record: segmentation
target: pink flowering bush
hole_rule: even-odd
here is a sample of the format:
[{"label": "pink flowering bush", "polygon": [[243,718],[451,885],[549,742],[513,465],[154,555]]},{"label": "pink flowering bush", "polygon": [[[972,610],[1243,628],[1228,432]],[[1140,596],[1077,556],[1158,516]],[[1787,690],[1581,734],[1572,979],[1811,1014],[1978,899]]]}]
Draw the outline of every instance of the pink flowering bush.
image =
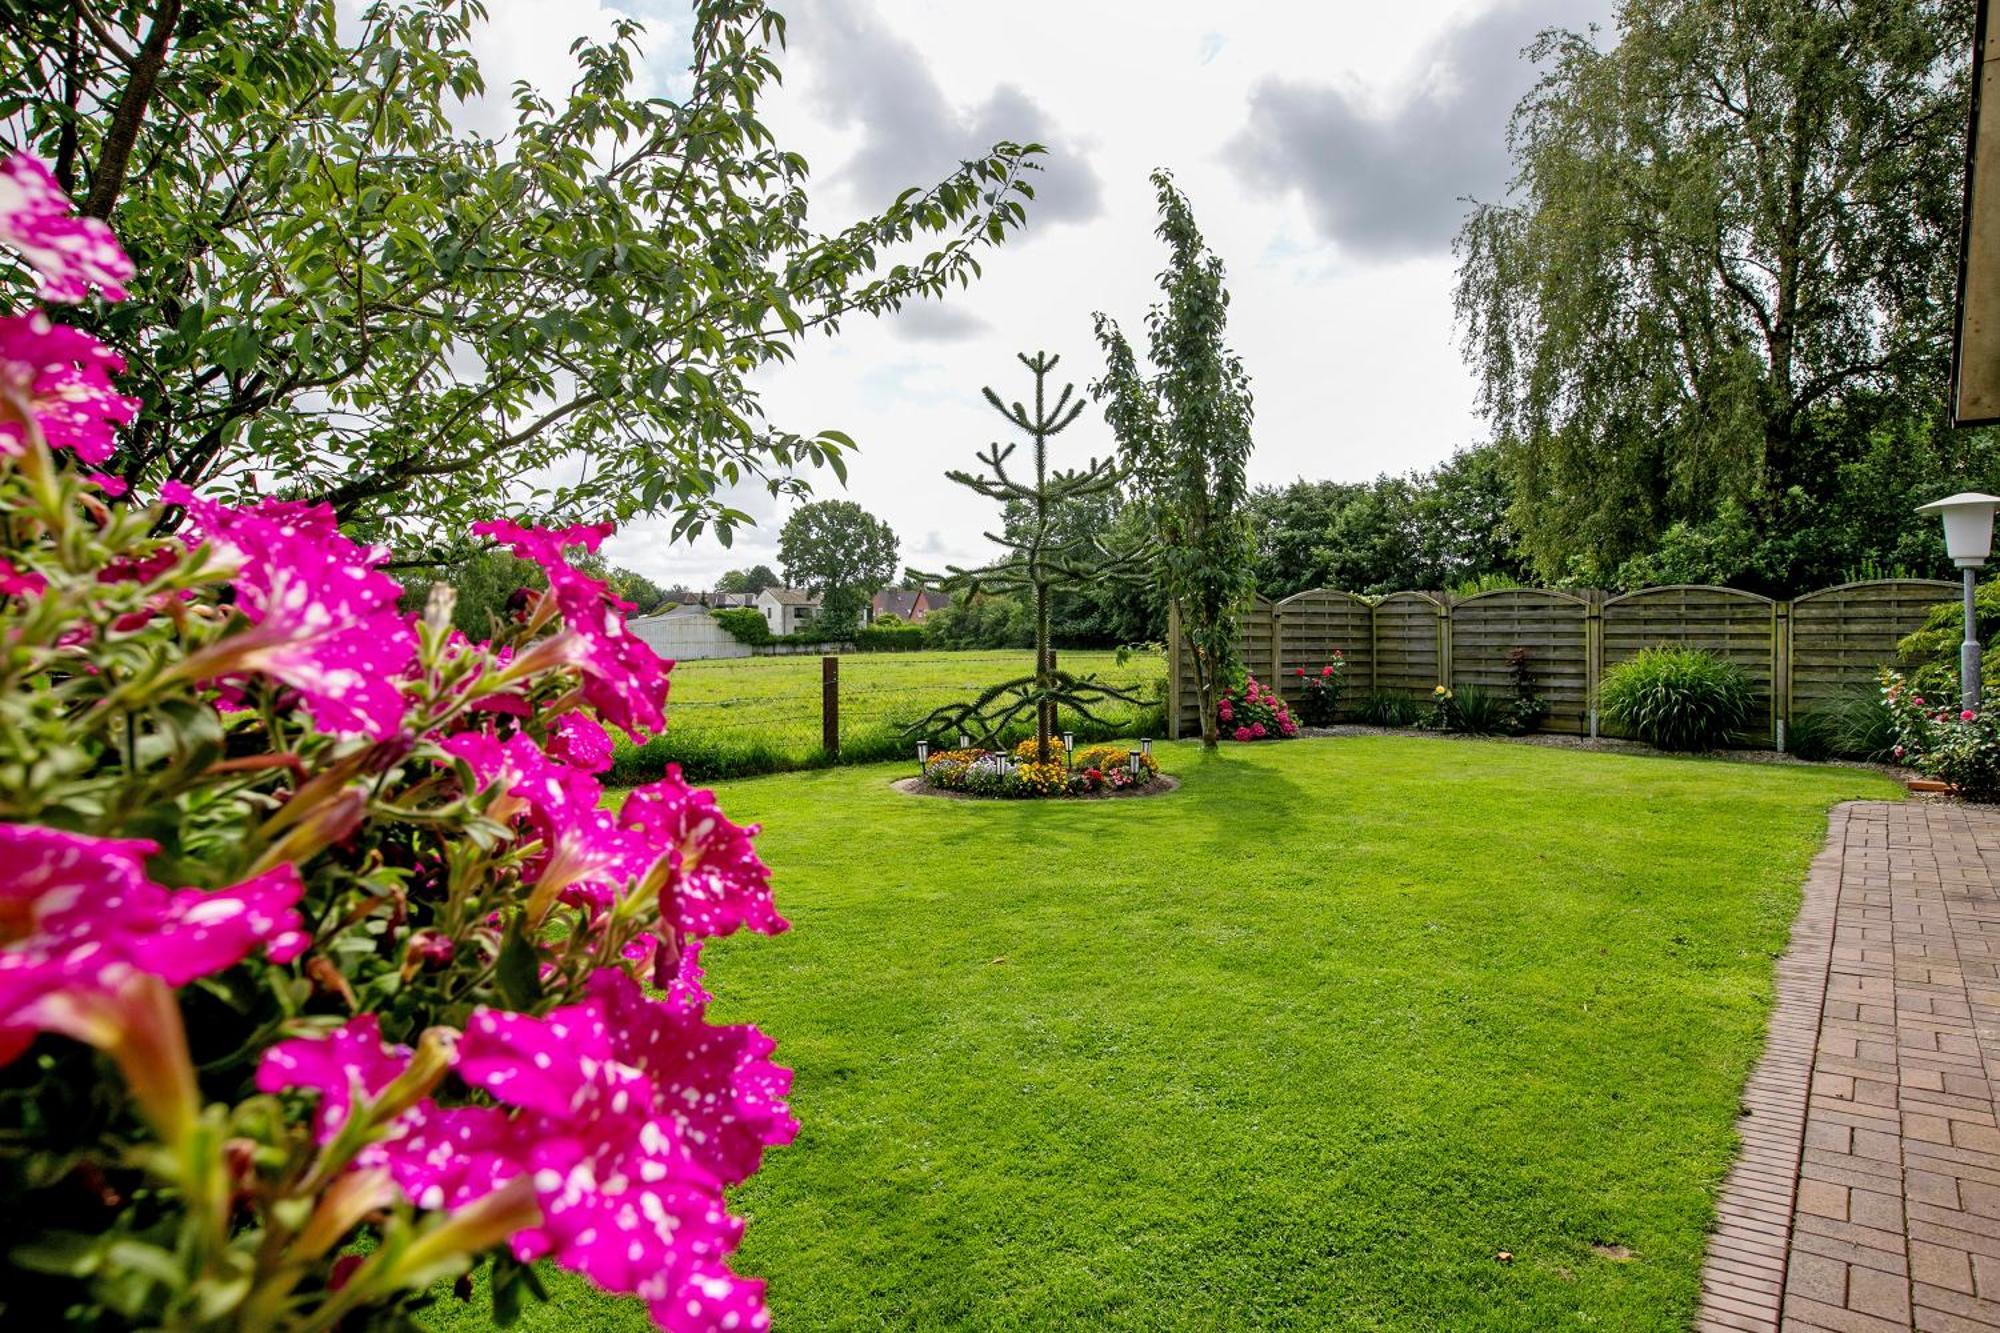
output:
[{"label": "pink flowering bush", "polygon": [[1978,709],[1963,709],[1955,692],[1948,698],[1929,697],[1893,670],[1882,675],[1882,696],[1897,739],[1891,754],[1896,761],[1946,783],[1967,799],[1986,801],[2000,799],[2000,696],[1991,690],[1982,696]]},{"label": "pink flowering bush", "polygon": [[[609,529],[482,525],[482,532],[543,567],[548,583],[490,643],[453,632],[448,588],[407,617],[382,552],[342,535],[330,510],[275,498],[236,508],[174,484],[149,497],[95,475],[140,407],[115,384],[123,363],[88,334],[39,309],[0,316],[0,930],[0,1198],[36,1239],[7,1255],[6,1313],[32,1327],[306,1330],[392,1326],[441,1279],[490,1261],[496,1323],[539,1287],[527,1265],[546,1260],[643,1300],[662,1329],[763,1329],[763,1284],[728,1267],[743,1228],[724,1195],[796,1132],[771,1041],[752,1027],[710,1023],[699,953],[705,938],[785,930],[753,837],[674,771],[608,807],[599,778],[613,760],[608,725],[641,739],[662,727],[670,666],[625,630],[621,606],[572,562]],[[46,299],[119,298],[132,268],[103,224],[77,219],[38,163],[18,157],[0,170],[0,244],[37,273]]]},{"label": "pink flowering bush", "polygon": [[1221,735],[1242,742],[1291,738],[1297,736],[1298,726],[1287,705],[1275,690],[1268,689],[1253,676],[1247,676],[1241,685],[1225,691],[1216,709]]}]

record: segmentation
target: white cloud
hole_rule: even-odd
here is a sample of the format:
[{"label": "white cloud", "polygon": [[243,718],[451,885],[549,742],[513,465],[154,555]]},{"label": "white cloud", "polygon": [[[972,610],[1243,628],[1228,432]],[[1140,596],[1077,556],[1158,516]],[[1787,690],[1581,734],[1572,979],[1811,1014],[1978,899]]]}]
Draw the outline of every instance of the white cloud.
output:
[{"label": "white cloud", "polygon": [[[810,160],[815,225],[828,230],[886,202],[882,192],[934,179],[984,138],[1043,136],[1087,168],[1096,190],[1091,208],[1043,195],[1026,239],[992,253],[974,287],[881,322],[850,323],[835,341],[813,339],[762,381],[772,419],[793,430],[845,429],[859,444],[844,492],[829,474],[813,479],[822,494],[842,494],[889,521],[903,538],[905,559],[931,566],[982,560],[994,507],[943,478],[1008,429],[978,394],[989,382],[1011,399],[1026,386],[1015,352],[1044,348],[1064,355],[1058,375],[1085,384],[1101,369],[1089,318],[1102,309],[1139,337],[1163,258],[1148,170],[1173,167],[1211,244],[1229,265],[1232,339],[1255,381],[1257,446],[1252,479],[1357,478],[1433,464],[1483,434],[1452,326],[1450,258],[1433,246],[1401,253],[1329,240],[1323,197],[1396,196],[1434,219],[1438,200],[1491,189],[1507,107],[1531,84],[1530,70],[1503,50],[1522,7],[1569,0],[1413,0],[1391,7],[1297,1],[1224,10],[1187,0],[1132,7],[1018,0],[1004,14],[919,0],[810,0],[791,6],[785,82],[762,110],[781,143]],[[1311,137],[1258,141],[1257,90],[1274,86],[1334,92],[1359,125],[1413,123],[1409,109],[1444,93],[1491,112],[1432,121],[1437,130],[1484,142],[1430,153],[1421,190],[1383,141],[1342,161],[1313,162]],[[706,582],[725,569],[774,559],[780,508],[760,489],[737,498],[767,526],[740,533],[735,549],[668,544],[664,522],[635,525],[611,540],[613,558],[665,581]],[[500,46],[520,69],[556,70],[575,30],[609,21],[610,4],[577,7],[494,0],[496,23],[532,23]],[[1055,446],[1059,462],[1107,452],[1113,441],[1094,407]],[[665,38],[650,15],[653,80],[676,77],[684,33]],[[1467,30],[1500,33],[1476,62],[1463,59]],[[1262,170],[1266,184],[1247,188],[1245,173]]]}]

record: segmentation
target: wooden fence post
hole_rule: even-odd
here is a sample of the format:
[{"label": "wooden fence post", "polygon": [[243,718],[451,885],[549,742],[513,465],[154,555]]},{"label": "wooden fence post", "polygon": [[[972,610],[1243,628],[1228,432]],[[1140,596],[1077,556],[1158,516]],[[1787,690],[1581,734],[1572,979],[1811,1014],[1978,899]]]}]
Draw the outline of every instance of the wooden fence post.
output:
[{"label": "wooden fence post", "polygon": [[1438,626],[1437,633],[1438,683],[1453,690],[1452,634],[1453,628],[1451,602],[1451,594],[1447,591],[1441,591],[1438,596]]},{"label": "wooden fence post", "polygon": [[1771,717],[1773,743],[1778,752],[1783,753],[1787,749],[1785,732],[1791,717],[1792,676],[1790,646],[1791,602],[1779,601],[1773,604]]},{"label": "wooden fence post", "polygon": [[840,746],[839,709],[839,656],[829,654],[822,657],[822,739],[823,749],[829,758],[838,759]]},{"label": "wooden fence post", "polygon": [[1593,739],[1599,735],[1599,692],[1603,668],[1603,614],[1604,594],[1599,590],[1588,590],[1588,607],[1586,615],[1585,716],[1584,728],[1587,735]]}]

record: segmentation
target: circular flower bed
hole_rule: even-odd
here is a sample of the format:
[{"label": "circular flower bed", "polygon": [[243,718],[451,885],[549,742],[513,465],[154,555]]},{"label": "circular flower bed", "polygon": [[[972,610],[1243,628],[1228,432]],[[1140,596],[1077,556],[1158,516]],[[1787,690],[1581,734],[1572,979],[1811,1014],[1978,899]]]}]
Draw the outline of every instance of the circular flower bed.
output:
[{"label": "circular flower bed", "polygon": [[923,768],[923,786],[931,790],[998,799],[1040,799],[1099,795],[1152,788],[1163,782],[1157,759],[1119,745],[1096,745],[1077,749],[1065,759],[1060,746],[1052,746],[1050,761],[1037,762],[1037,743],[1031,738],[1010,752],[971,748],[946,751],[930,755]]}]

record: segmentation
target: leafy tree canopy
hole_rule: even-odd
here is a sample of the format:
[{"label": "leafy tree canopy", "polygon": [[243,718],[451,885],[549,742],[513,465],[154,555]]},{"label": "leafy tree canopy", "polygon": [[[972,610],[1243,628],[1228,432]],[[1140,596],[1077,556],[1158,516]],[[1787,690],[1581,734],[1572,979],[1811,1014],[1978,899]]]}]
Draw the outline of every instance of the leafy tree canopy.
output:
[{"label": "leafy tree canopy", "polygon": [[[263,486],[332,506],[376,535],[423,540],[507,504],[568,519],[672,511],[674,535],[728,534],[748,517],[719,498],[728,485],[759,479],[777,492],[801,490],[794,470],[823,465],[840,473],[850,440],[836,429],[796,430],[767,419],[753,378],[807,336],[970,283],[982,253],[1023,225],[1036,146],[1001,143],[875,215],[826,233],[808,223],[806,161],[780,144],[758,116],[784,37],[784,20],[759,0],[696,0],[685,93],[654,97],[634,80],[642,29],[622,20],[606,42],[576,42],[577,81],[564,98],[515,87],[513,130],[499,142],[453,124],[456,104],[483,88],[468,39],[485,12],[477,0],[380,0],[342,18],[335,0],[82,0],[7,6],[0,46],[0,141],[40,153],[93,216],[113,218],[142,272],[127,303],[83,316],[132,363],[127,382],[146,408],[121,457],[132,481],[177,479],[225,493]],[[0,298],[26,296],[26,274],[0,274]]]},{"label": "leafy tree canopy", "polygon": [[[1780,0],[1721,5],[1702,0],[1626,0],[1608,48],[1584,34],[1551,32],[1532,50],[1547,74],[1514,113],[1511,135],[1517,178],[1506,200],[1477,208],[1460,234],[1457,303],[1485,412],[1503,443],[1522,543],[1542,577],[1617,582],[1621,566],[1678,528],[1677,545],[1713,524],[1742,530],[1710,548],[1762,548],[1760,578],[1781,589],[1816,578],[1809,553],[1829,543],[1807,535],[1789,560],[1780,548],[1826,510],[1846,507],[1841,488],[1889,436],[1928,455],[1919,471],[1981,481],[1963,444],[1939,428],[1961,194],[1966,59],[1973,7],[1939,0],[1884,0],[1847,6]],[[1897,514],[1873,554],[1886,556],[1920,520]]]},{"label": "leafy tree canopy", "polygon": [[814,626],[816,632],[833,635],[852,631],[871,595],[890,581],[897,568],[898,541],[892,529],[851,501],[826,500],[803,505],[785,522],[780,535],[780,558],[788,582],[822,597],[822,605]]},{"label": "leafy tree canopy", "polygon": [[715,591],[727,593],[756,594],[768,588],[782,586],[782,581],[778,574],[766,564],[758,564],[749,568],[726,571],[716,582]]}]

